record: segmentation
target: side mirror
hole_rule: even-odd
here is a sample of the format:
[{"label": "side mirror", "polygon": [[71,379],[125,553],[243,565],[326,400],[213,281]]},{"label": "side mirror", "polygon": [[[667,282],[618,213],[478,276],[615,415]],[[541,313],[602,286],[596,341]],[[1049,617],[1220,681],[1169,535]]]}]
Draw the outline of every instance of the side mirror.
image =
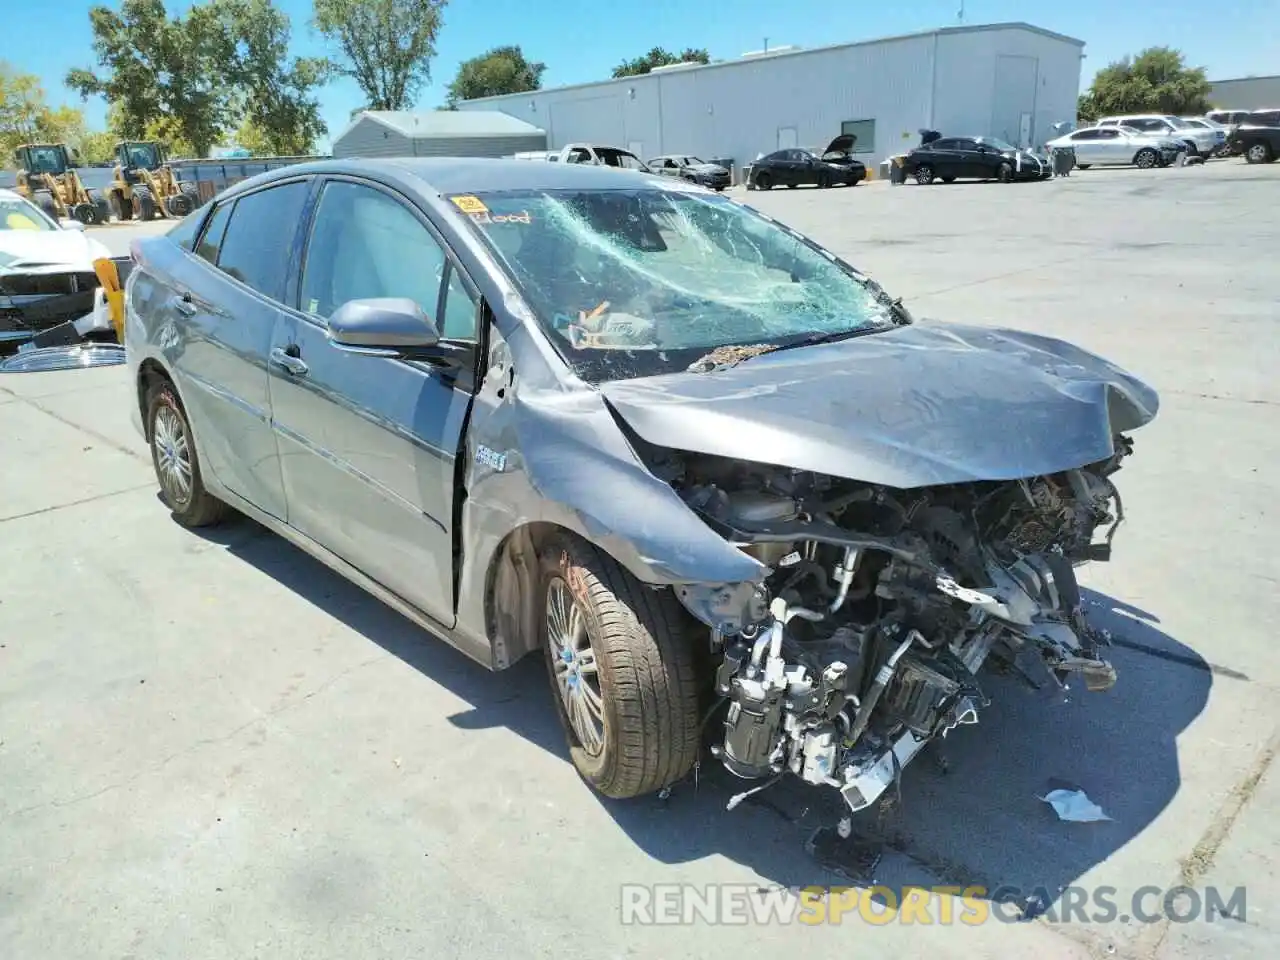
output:
[{"label": "side mirror", "polygon": [[414,358],[436,346],[441,340],[435,322],[410,298],[369,298],[349,301],[341,305],[328,320],[328,339],[338,348],[352,352],[391,357]]}]

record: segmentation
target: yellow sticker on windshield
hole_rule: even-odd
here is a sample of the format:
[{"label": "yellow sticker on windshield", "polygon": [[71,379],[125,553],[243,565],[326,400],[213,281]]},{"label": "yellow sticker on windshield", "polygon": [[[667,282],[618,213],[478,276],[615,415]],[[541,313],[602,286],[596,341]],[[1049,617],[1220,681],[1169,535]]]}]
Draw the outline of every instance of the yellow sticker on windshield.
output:
[{"label": "yellow sticker on windshield", "polygon": [[39,225],[29,217],[21,213],[9,213],[6,218],[6,228],[12,230],[40,230]]},{"label": "yellow sticker on windshield", "polygon": [[451,197],[454,204],[464,213],[473,215],[487,213],[488,209],[478,197],[471,195],[461,195]]}]

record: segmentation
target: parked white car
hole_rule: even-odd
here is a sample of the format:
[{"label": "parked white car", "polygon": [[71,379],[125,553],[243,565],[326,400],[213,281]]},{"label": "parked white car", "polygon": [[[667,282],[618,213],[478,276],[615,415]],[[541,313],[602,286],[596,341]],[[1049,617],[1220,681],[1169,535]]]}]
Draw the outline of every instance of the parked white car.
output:
[{"label": "parked white car", "polygon": [[1176,160],[1178,155],[1185,147],[1180,141],[1122,126],[1099,126],[1078,129],[1048,142],[1047,146],[1052,149],[1070,148],[1075,154],[1076,166],[1084,170],[1095,165],[1133,165],[1144,169],[1168,165]]},{"label": "parked white car", "polygon": [[1207,157],[1218,151],[1226,143],[1226,131],[1189,125],[1182,119],[1176,116],[1153,114],[1141,114],[1101,118],[1097,126],[1125,126],[1142,132],[1168,136],[1186,143],[1191,154]]}]

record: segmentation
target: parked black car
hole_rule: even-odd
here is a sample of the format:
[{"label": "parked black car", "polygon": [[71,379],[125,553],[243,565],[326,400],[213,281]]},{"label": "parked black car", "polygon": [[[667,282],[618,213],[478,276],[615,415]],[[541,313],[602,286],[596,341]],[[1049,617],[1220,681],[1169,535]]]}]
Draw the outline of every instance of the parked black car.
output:
[{"label": "parked black car", "polygon": [[660,175],[683,179],[721,192],[730,185],[730,171],[719,164],[706,162],[693,155],[665,155],[645,161],[651,171]]},{"label": "parked black car", "polygon": [[1280,109],[1255,110],[1243,118],[1230,135],[1228,141],[1229,152],[1233,155],[1243,154],[1249,163],[1270,163],[1280,157]]},{"label": "parked black car", "polygon": [[843,134],[832,140],[820,157],[823,162],[830,163],[846,168],[856,175],[856,180],[850,185],[855,185],[868,177],[865,165],[860,161],[854,158],[853,151],[857,140],[856,136],[849,134]]},{"label": "parked black car", "polygon": [[823,188],[839,185],[853,186],[866,177],[866,166],[848,156],[844,162],[827,161],[826,154],[834,152],[829,149],[820,157],[813,151],[802,148],[787,148],[767,155],[753,162],[749,168],[746,182],[747,190],[768,190],[775,186],[786,186],[792,188],[802,185],[810,185]]},{"label": "parked black car", "polygon": [[911,150],[904,159],[905,174],[920,184],[929,184],[939,179],[948,184],[958,179],[997,180],[1004,182],[1047,179],[1052,176],[1052,169],[1047,159],[993,137],[940,137]]}]

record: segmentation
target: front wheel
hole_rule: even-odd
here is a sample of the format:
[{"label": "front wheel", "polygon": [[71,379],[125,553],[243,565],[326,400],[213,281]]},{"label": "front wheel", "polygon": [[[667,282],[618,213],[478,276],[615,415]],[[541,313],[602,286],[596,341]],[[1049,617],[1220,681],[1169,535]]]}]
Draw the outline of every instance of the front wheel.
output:
[{"label": "front wheel", "polygon": [[1082,170],[1086,170],[1090,168],[1091,164],[1080,163],[1075,164],[1076,168]]},{"label": "front wheel", "polygon": [[1156,166],[1158,159],[1156,151],[1150,148],[1144,148],[1137,153],[1134,160],[1134,165],[1141,169],[1150,169]]},{"label": "front wheel", "polygon": [[921,185],[928,185],[932,183],[935,177],[934,169],[930,165],[926,164],[917,167],[914,175],[917,183]]},{"label": "front wheel", "polygon": [[1270,146],[1264,142],[1257,142],[1248,146],[1245,152],[1246,162],[1251,164],[1266,163],[1271,162],[1273,158],[1272,152]]},{"label": "front wheel", "polygon": [[756,189],[766,191],[770,190],[773,185],[771,176],[767,173],[762,172],[756,176],[755,181]]},{"label": "front wheel", "polygon": [[572,761],[579,774],[600,793],[611,798],[629,798],[651,793],[679,780],[693,767],[699,744],[698,684],[692,645],[683,609],[669,590],[656,591],[640,583],[611,558],[585,542],[565,536],[543,551],[540,565],[543,603],[542,639],[559,715],[566,732]]},{"label": "front wheel", "polygon": [[222,519],[226,511],[225,505],[208,493],[204,485],[191,428],[183,408],[171,384],[162,382],[152,388],[148,398],[146,423],[148,428],[153,464],[163,500],[170,509],[173,516],[182,525],[193,528],[213,525]]},{"label": "front wheel", "polygon": [[1009,163],[1002,163],[999,168],[997,174],[998,178],[1001,183],[1011,183],[1014,179],[1014,169]]}]

